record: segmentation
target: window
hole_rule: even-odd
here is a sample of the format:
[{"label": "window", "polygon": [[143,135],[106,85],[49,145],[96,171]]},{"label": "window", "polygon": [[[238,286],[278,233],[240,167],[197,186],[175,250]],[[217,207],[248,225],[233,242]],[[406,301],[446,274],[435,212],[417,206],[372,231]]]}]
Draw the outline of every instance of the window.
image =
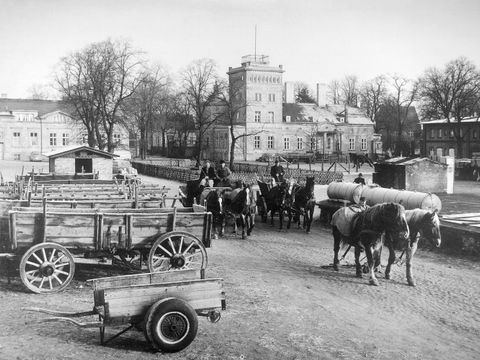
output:
[{"label": "window", "polygon": [[267,141],[267,148],[269,149],[273,149],[274,147],[274,137],[272,136],[268,136]]},{"label": "window", "polygon": [[313,122],[313,116],[309,116],[308,119],[310,122]]},{"label": "window", "polygon": [[270,123],[274,123],[274,112],[268,112],[268,120]]},{"label": "window", "polygon": [[30,135],[31,145],[38,145],[38,133],[36,132],[31,132]]},{"label": "window", "polygon": [[210,140],[209,137],[206,137],[206,147],[208,148],[210,146],[209,141]]},{"label": "window", "polygon": [[268,97],[268,101],[271,102],[275,102],[275,94],[269,94]]},{"label": "window", "polygon": [[433,129],[431,129],[430,133],[430,137],[431,139],[435,138],[435,130]]},{"label": "window", "polygon": [[290,138],[286,137],[284,139],[284,150],[289,150],[290,148]]},{"label": "window", "polygon": [[443,135],[446,136],[448,136],[448,130],[446,129],[444,129]]},{"label": "window", "polygon": [[329,136],[327,139],[327,150],[331,150],[332,142],[332,140]]},{"label": "window", "polygon": [[261,101],[262,99],[261,93],[255,93],[255,101]]},{"label": "window", "polygon": [[454,131],[452,128],[450,131],[449,137],[452,138],[454,137]]},{"label": "window", "polygon": [[[63,133],[62,136],[62,145],[65,146],[69,144],[69,134],[67,133]],[[114,137],[115,139],[115,134]]]},{"label": "window", "polygon": [[362,138],[361,141],[361,150],[367,150],[367,139]]},{"label": "window", "polygon": [[257,123],[261,122],[261,112],[259,111],[255,111],[255,122],[259,122]]},{"label": "window", "polygon": [[260,149],[260,136],[256,135],[255,137],[254,135],[254,149]]},{"label": "window", "polygon": [[355,140],[354,138],[350,138],[349,141],[349,150],[355,150]]},{"label": "window", "polygon": [[314,136],[313,138],[312,136],[310,144],[310,149],[311,151],[315,151],[317,148],[317,140]]},{"label": "window", "polygon": [[291,122],[291,116],[290,115],[286,115],[285,118],[285,122]]},{"label": "window", "polygon": [[196,135],[193,133],[189,133],[188,135],[187,142],[187,146],[194,146],[196,142]]},{"label": "window", "polygon": [[473,130],[472,135],[473,139],[477,139],[477,130]]},{"label": "window", "polygon": [[15,146],[19,146],[20,144],[20,132],[13,132],[13,138],[12,145]]},{"label": "window", "polygon": [[113,136],[113,140],[116,142],[120,142],[121,138],[121,135],[117,133],[114,133]]},{"label": "window", "polygon": [[[414,131],[410,130],[408,133],[410,138],[413,138],[414,136]],[[439,138],[441,138],[441,134],[439,132]]]},{"label": "window", "polygon": [[21,154],[15,153],[14,156],[14,160],[21,160]]},{"label": "window", "polygon": [[57,138],[56,133],[50,133],[50,146],[56,146],[57,144]]},{"label": "window", "polygon": [[442,129],[438,129],[438,137],[439,139],[442,138]]},{"label": "window", "polygon": [[303,150],[304,144],[304,139],[299,137],[298,139],[297,137],[297,150]]}]

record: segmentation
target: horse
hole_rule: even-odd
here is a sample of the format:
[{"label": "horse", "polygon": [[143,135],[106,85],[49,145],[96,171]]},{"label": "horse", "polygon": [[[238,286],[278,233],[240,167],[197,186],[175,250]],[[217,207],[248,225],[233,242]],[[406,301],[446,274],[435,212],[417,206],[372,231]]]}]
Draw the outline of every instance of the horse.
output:
[{"label": "horse", "polygon": [[369,284],[374,285],[378,285],[374,270],[380,263],[380,250],[383,245],[383,239],[382,234],[386,232],[396,237],[408,238],[409,234],[409,230],[404,207],[402,205],[394,203],[384,203],[375,205],[363,211],[350,213],[346,208],[339,209],[333,214],[331,223],[334,240],[334,270],[338,271],[338,252],[342,243],[347,243],[355,248],[356,277],[362,277],[362,267],[359,259],[361,250],[364,249],[366,254],[370,276]]},{"label": "horse", "polygon": [[281,182],[269,189],[266,183],[259,180],[257,182],[259,186],[262,196],[257,201],[262,203],[258,205],[263,207],[264,211],[264,221],[266,221],[268,216],[268,212],[270,212],[271,220],[271,225],[273,226],[273,221],[275,213],[279,213],[280,229],[284,228],[283,227],[283,216],[286,209],[286,202],[289,184],[285,182]]},{"label": "horse", "polygon": [[237,232],[237,219],[239,219],[242,227],[242,239],[246,239],[246,236],[250,236],[255,224],[254,223],[254,219],[256,208],[256,206],[250,186],[242,184],[242,186],[230,191],[226,190],[222,191],[223,207],[226,216],[234,217],[235,235]]},{"label": "horse", "polygon": [[368,156],[368,154],[363,154],[349,153],[349,158],[350,162],[354,164],[354,166],[358,168],[362,166],[366,163],[371,167],[373,167],[373,163],[371,159]]},{"label": "horse", "polygon": [[222,192],[221,190],[213,188],[205,188],[200,196],[200,205],[204,205],[207,211],[211,212],[213,217],[212,229],[215,239],[224,235],[224,223],[225,215],[223,209],[223,197],[221,196]]},{"label": "horse", "polygon": [[179,186],[180,201],[184,207],[191,207],[194,203],[198,203],[200,199],[199,199],[206,185],[205,181],[202,179],[198,179],[194,180],[188,180],[185,186]]},{"label": "horse", "polygon": [[388,231],[385,235],[385,245],[389,250],[389,257],[387,266],[385,272],[385,278],[389,280],[390,276],[391,265],[395,262],[395,248],[403,249],[406,255],[406,273],[407,281],[410,286],[415,286],[416,284],[412,272],[412,260],[417,248],[420,237],[423,237],[427,239],[438,247],[441,245],[440,221],[436,210],[432,211],[417,208],[412,210],[405,210],[406,217],[410,232],[410,236],[406,239],[400,238],[394,238]]},{"label": "horse", "polygon": [[290,228],[292,217],[297,223],[300,229],[300,215],[304,215],[303,227],[307,233],[310,233],[310,229],[313,218],[314,209],[315,209],[314,187],[315,177],[307,177],[305,186],[294,185],[289,199],[290,205],[287,210],[288,214],[287,230]]}]

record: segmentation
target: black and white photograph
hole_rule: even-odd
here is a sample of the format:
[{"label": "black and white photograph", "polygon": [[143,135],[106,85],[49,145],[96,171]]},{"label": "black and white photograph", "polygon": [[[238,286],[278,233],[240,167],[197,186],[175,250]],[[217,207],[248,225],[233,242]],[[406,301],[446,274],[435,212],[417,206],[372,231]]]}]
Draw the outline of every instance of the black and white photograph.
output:
[{"label": "black and white photograph", "polygon": [[202,360],[480,360],[480,22],[480,3],[476,0],[243,0],[0,0],[0,243],[0,360],[125,360],[129,359]]}]

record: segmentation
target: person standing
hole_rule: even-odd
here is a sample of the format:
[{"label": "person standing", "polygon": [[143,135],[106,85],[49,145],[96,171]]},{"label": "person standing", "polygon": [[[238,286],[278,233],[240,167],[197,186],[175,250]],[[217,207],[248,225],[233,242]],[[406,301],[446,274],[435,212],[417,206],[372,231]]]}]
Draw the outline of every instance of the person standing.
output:
[{"label": "person standing", "polygon": [[271,176],[275,181],[276,182],[283,182],[284,180],[284,170],[283,168],[279,163],[278,157],[275,161],[275,165],[271,167]]},{"label": "person standing", "polygon": [[353,182],[359,184],[366,185],[365,179],[363,177],[362,173],[359,173],[357,178],[355,178]]}]

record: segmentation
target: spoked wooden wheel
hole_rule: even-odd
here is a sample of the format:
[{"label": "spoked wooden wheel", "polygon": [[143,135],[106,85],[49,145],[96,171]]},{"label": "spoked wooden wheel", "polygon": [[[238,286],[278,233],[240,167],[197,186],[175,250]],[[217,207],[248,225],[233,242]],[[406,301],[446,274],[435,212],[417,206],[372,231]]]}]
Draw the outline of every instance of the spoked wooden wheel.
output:
[{"label": "spoked wooden wheel", "polygon": [[75,265],[73,257],[69,251],[61,245],[53,243],[41,243],[30,248],[23,256],[20,263],[20,277],[25,286],[30,290],[36,293],[54,293],[65,289],[69,284],[73,278],[75,269]]},{"label": "spoked wooden wheel", "polygon": [[168,271],[172,270],[189,269],[196,269],[205,270],[208,261],[206,251],[202,242],[196,237],[190,233],[178,231],[174,231],[161,235],[154,243],[150,251],[148,262],[148,267],[150,272]]}]

